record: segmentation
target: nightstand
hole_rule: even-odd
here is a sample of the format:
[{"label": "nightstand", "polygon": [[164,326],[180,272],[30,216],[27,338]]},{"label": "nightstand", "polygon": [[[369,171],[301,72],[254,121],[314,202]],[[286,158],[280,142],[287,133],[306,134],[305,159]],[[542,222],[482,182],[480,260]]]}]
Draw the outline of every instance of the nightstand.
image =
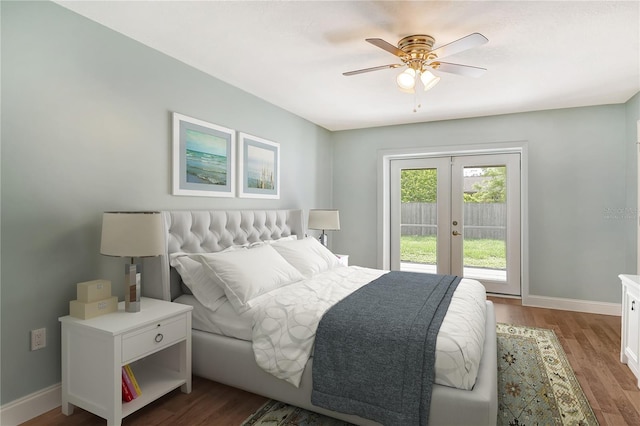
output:
[{"label": "nightstand", "polygon": [[345,255],[337,254],[336,255],[338,258],[340,264],[345,266],[349,266],[349,255]]},{"label": "nightstand", "polygon": [[[62,326],[62,412],[66,415],[71,415],[75,405],[106,419],[108,425],[120,425],[123,418],[178,387],[185,393],[191,393],[191,306],[154,299],[141,298],[141,311],[134,313],[124,312],[124,302],[119,302],[118,311],[85,320],[67,316],[59,318]],[[122,402],[122,366],[130,364],[141,389],[141,395],[130,402]]]}]

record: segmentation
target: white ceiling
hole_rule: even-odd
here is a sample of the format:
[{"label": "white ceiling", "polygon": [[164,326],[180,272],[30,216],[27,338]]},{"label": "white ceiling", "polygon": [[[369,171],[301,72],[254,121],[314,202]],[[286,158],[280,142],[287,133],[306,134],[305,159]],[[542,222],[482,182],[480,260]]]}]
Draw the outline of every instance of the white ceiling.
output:
[{"label": "white ceiling", "polygon": [[[254,95],[330,130],[339,130],[590,105],[623,103],[640,90],[640,1],[429,1],[401,2],[341,1],[56,1],[61,5]],[[479,32],[490,40],[485,45],[448,57],[445,61],[487,68],[485,75],[477,79],[440,72],[442,79],[434,89],[420,94],[421,109],[413,113],[415,96],[398,91],[394,77],[401,71],[390,69],[346,77],[341,72],[400,62],[392,55],[366,42],[364,38],[381,38],[395,45],[402,36],[425,33],[435,37],[435,48],[474,32]]]}]

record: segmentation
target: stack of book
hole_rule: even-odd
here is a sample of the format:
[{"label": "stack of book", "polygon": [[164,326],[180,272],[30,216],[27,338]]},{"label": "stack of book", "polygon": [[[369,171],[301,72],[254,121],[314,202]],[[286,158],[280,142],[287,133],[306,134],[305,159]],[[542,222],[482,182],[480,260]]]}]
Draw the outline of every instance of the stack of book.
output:
[{"label": "stack of book", "polygon": [[142,392],[129,364],[122,367],[122,400],[125,402],[129,402],[141,395]]}]

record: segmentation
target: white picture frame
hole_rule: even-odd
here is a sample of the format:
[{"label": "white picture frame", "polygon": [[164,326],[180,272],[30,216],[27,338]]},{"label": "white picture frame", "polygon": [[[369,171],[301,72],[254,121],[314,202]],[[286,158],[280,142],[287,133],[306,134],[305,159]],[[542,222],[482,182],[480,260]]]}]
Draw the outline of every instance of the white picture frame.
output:
[{"label": "white picture frame", "polygon": [[236,174],[236,134],[235,130],[173,112],[173,165],[172,194],[180,196],[230,197],[235,197]]},{"label": "white picture frame", "polygon": [[280,144],[275,142],[245,133],[239,131],[238,154],[238,179],[239,197],[246,198],[280,199]]}]

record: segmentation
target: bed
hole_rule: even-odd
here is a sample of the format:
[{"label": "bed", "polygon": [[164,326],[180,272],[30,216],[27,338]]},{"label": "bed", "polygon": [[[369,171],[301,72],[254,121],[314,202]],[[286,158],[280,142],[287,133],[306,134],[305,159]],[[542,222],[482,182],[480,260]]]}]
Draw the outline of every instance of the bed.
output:
[{"label": "bed", "polygon": [[[165,227],[166,252],[162,256],[144,259],[142,289],[144,296],[198,305],[196,298],[186,289],[178,272],[171,264],[177,255],[220,252],[231,247],[244,246],[277,240],[304,239],[305,233],[302,210],[239,210],[235,211],[162,211]],[[359,425],[374,425],[379,423],[362,417],[330,410],[311,404],[312,387],[313,355],[301,369],[297,387],[288,382],[265,371],[257,364],[250,338],[242,338],[243,331],[225,330],[220,334],[206,325],[206,318],[197,319],[194,310],[194,328],[192,332],[192,362],[193,374],[202,377]],[[472,389],[468,390],[437,384],[433,385],[428,421],[432,425],[488,425],[497,423],[497,357],[495,323],[495,315],[491,301],[484,301],[484,339],[481,344],[481,355]],[[352,274],[374,273],[363,268],[354,267]],[[350,268],[338,270],[344,276]]]}]

